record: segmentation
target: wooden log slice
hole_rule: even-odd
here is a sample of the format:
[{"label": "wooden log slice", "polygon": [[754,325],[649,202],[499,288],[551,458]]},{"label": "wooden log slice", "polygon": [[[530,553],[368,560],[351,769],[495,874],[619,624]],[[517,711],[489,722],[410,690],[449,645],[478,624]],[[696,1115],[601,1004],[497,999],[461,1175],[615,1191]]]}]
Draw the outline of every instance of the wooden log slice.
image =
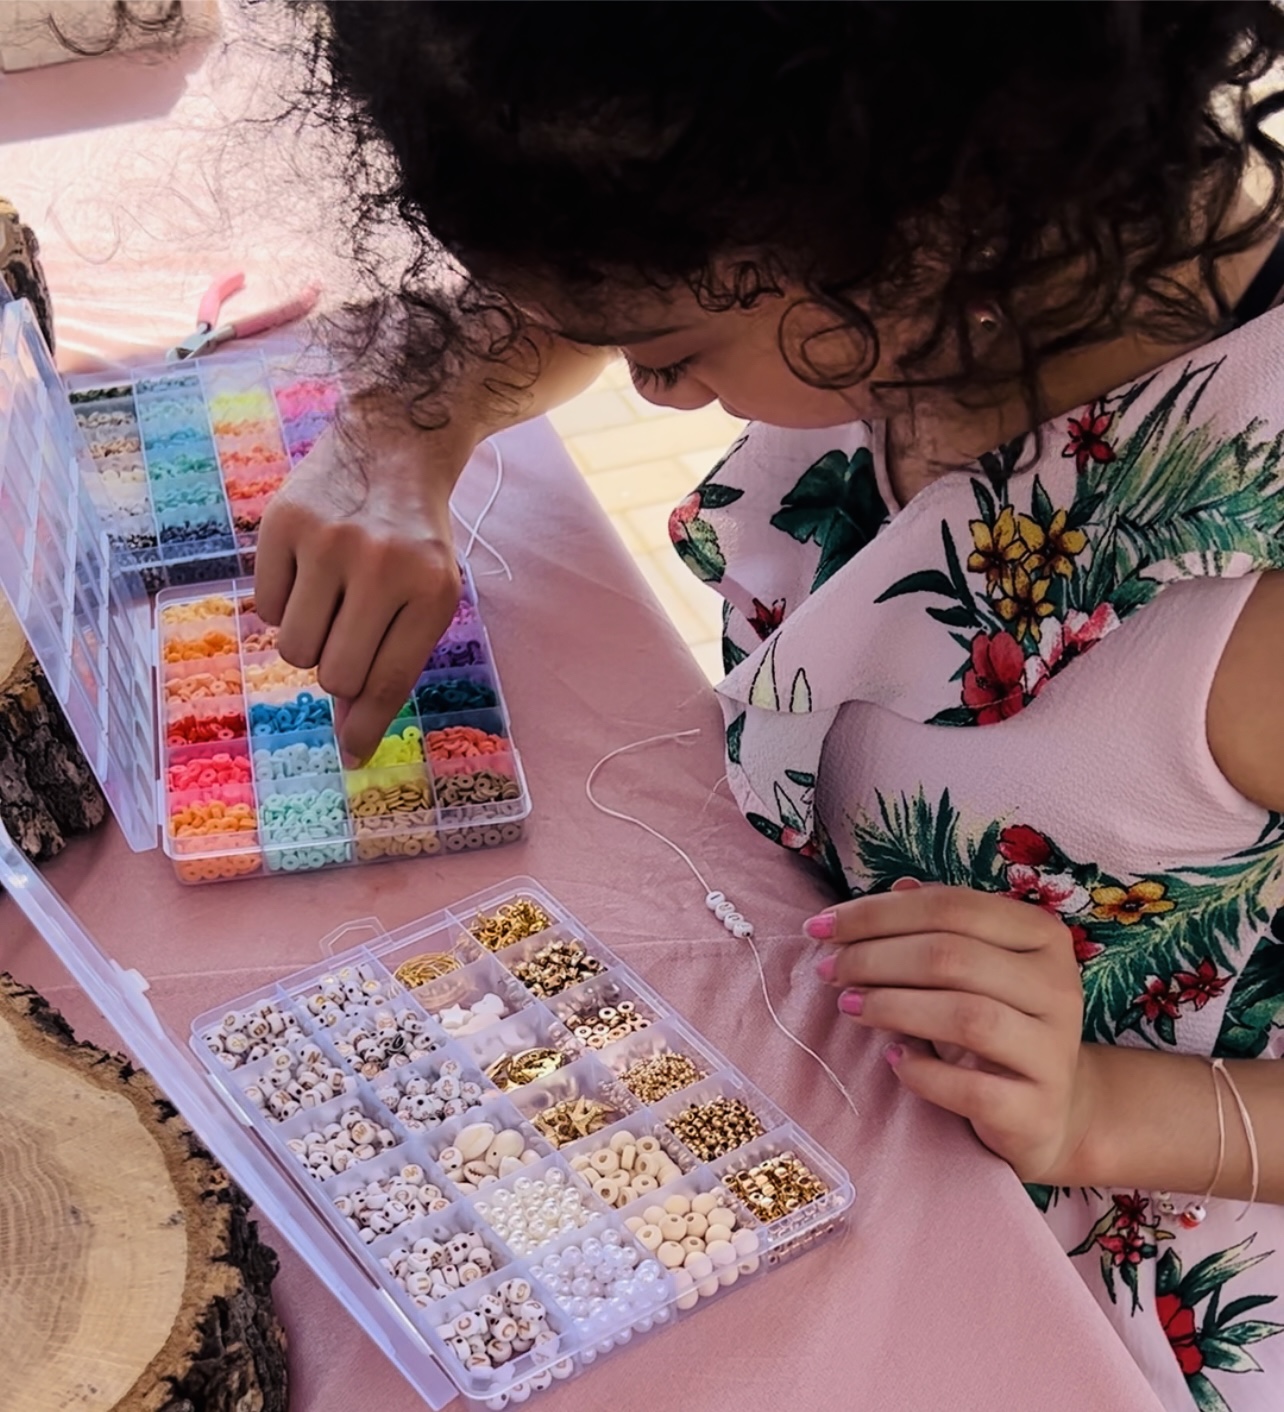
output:
[{"label": "wooden log slice", "polygon": [[35,993],[0,972],[0,1070],[6,1082],[0,1109],[0,1339],[3,1353],[1,1404],[9,1412],[283,1412],[287,1408],[285,1339],[269,1297],[278,1262],[247,1219],[248,1202],[229,1182],[149,1077],[123,1059],[76,1040],[63,1018]]},{"label": "wooden log slice", "polygon": [[102,822],[106,812],[106,803],[44,674],[24,639],[6,599],[0,593],[0,819],[18,846],[30,857],[39,862],[60,852],[69,836],[87,831]]}]

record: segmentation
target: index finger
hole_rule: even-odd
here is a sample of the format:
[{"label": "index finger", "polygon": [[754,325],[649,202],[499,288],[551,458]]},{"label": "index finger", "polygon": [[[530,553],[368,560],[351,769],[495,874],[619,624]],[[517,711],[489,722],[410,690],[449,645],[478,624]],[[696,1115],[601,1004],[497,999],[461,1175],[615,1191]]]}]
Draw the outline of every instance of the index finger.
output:
[{"label": "index finger", "polygon": [[869,895],[836,906],[805,923],[805,931],[814,938],[840,944],[932,932],[946,932],[975,937],[1012,951],[1033,951],[1050,944],[1056,934],[1065,931],[1059,920],[1039,907],[1003,895],[962,887],[930,886]]},{"label": "index finger", "polygon": [[[255,589],[256,611],[264,623],[279,627],[294,586],[297,570],[297,561],[284,531],[278,536],[278,518],[272,514],[270,505],[261,523],[255,559]],[[279,536],[282,542],[277,544]]]},{"label": "index finger", "polygon": [[419,674],[449,620],[419,602],[402,607],[392,622],[379,645],[359,693],[345,702],[341,721],[336,719],[341,748],[346,762],[367,760],[378,746],[386,729],[408,698]]}]

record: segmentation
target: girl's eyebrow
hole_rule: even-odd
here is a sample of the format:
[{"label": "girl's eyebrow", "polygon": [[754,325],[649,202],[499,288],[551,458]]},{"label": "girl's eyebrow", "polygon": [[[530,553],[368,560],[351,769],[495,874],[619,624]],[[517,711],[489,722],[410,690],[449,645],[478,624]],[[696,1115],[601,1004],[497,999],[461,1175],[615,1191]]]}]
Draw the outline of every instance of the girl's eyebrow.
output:
[{"label": "girl's eyebrow", "polygon": [[616,347],[643,343],[659,339],[685,330],[690,325],[678,325],[666,327],[647,329],[637,329],[613,332],[609,336],[598,333],[586,334],[563,328],[556,330],[558,336],[570,342],[593,347]]}]

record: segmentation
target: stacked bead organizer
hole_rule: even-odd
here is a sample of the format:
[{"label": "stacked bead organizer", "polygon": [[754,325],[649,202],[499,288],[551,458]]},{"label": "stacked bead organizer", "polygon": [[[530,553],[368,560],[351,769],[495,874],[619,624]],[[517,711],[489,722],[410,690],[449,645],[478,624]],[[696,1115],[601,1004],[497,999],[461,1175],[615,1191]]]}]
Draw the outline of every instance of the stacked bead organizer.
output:
[{"label": "stacked bead organizer", "polygon": [[191,1044],[263,1146],[411,1321],[423,1346],[464,1394],[496,1409],[520,1402],[641,1334],[671,1322],[809,1246],[837,1226],[854,1196],[846,1173],[557,902],[530,879],[516,879],[464,902],[196,1019]]},{"label": "stacked bead organizer", "polygon": [[75,379],[69,400],[92,457],[87,482],[104,518],[112,547],[140,572],[149,590],[247,573],[265,505],[333,416],[339,390],[335,379],[299,373],[283,358],[236,354],[210,357],[179,369],[141,370],[131,381],[89,385]]},{"label": "stacked bead organizer", "polygon": [[[312,671],[290,667],[276,649],[276,630],[257,618],[249,585],[233,581],[200,592],[165,590],[157,599],[160,730],[164,759],[165,844],[182,882],[203,882],[260,872],[297,872],[352,863],[495,846],[520,839],[530,802],[468,576],[455,620],[422,673],[415,691],[364,769],[343,769],[334,732],[333,705]],[[468,667],[440,665],[465,656]]]}]

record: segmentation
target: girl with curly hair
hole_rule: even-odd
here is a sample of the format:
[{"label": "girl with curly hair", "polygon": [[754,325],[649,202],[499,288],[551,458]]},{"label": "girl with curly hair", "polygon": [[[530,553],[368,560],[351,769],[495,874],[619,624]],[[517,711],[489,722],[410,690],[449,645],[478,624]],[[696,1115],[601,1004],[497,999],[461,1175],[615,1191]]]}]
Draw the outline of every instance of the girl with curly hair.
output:
[{"label": "girl with curly hair", "polygon": [[885,1058],[909,1093],[961,1115],[1028,1187],[1167,1408],[1267,1412],[1284,1404],[1284,1079],[1268,1061],[1284,1053],[1284,654],[1284,238],[1284,151],[1267,129],[1284,18],[1271,3],[520,5],[336,3],[302,9],[315,47],[306,107],[344,146],[359,260],[378,270],[389,230],[408,262],[353,332],[369,382],[348,408],[347,435],[321,446],[268,515],[260,555],[259,609],[282,622],[280,650],[348,702],[344,745],[358,756],[376,741],[454,605],[446,497],[479,439],[581,387],[617,351],[649,400],[681,409],[719,402],[749,429],[672,516],[675,551],[726,603],[724,706],[729,779],[751,826],[827,869],[844,900],[798,927],[819,946],[817,998],[844,1024],[890,1033]]}]

